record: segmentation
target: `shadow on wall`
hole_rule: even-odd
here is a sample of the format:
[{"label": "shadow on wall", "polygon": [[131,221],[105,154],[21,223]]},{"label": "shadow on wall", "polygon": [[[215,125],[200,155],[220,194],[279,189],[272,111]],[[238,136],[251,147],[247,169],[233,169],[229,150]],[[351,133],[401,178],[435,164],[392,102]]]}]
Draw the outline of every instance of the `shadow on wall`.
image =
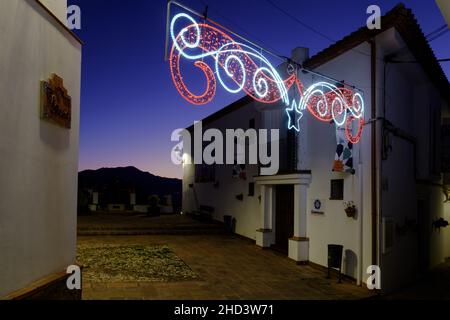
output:
[{"label": "shadow on wall", "polygon": [[56,125],[41,119],[40,124],[40,134],[41,140],[55,150],[67,150],[70,146],[70,130]]},{"label": "shadow on wall", "polygon": [[345,249],[344,268],[344,273],[349,276],[354,277],[357,275],[357,263],[358,265],[357,255],[351,250],[347,249],[346,251]]},{"label": "shadow on wall", "polygon": [[236,228],[237,222],[236,218],[235,218],[230,215],[225,215],[224,218],[224,223],[226,231],[233,234],[236,233]]}]

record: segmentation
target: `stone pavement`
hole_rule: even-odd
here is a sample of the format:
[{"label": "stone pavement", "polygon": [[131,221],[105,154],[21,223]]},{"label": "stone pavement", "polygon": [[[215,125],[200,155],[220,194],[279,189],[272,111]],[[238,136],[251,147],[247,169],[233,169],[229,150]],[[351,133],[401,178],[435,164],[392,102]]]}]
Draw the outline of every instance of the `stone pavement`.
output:
[{"label": "stone pavement", "polygon": [[310,266],[299,266],[284,256],[271,250],[263,250],[259,248],[251,241],[233,235],[215,234],[217,235],[191,235],[187,236],[175,235],[112,236],[79,236],[79,244],[113,244],[168,245],[195,272],[199,275],[199,280],[194,280],[175,282],[137,282],[105,283],[83,282],[83,299],[149,299],[201,300],[219,299],[326,299],[360,299],[370,297],[371,293],[367,289],[346,281],[339,285],[336,278],[328,280],[324,271]]},{"label": "stone pavement", "polygon": [[98,212],[90,216],[78,216],[78,236],[113,235],[142,235],[165,234],[212,234],[223,233],[224,229],[222,224],[212,221],[209,222],[194,220],[190,217],[185,215],[163,215],[154,217],[150,217],[141,213],[100,213]]},{"label": "stone pavement", "polygon": [[450,300],[450,260],[447,259],[447,261],[433,269],[421,279],[417,281],[413,284],[397,292],[386,295],[379,296],[376,298],[383,300]]}]

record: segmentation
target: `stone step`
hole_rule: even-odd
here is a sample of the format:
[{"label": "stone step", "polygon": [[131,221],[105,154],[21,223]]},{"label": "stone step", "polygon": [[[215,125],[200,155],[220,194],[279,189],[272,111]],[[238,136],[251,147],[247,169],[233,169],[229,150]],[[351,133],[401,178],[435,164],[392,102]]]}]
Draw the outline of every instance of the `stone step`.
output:
[{"label": "stone step", "polygon": [[202,228],[184,229],[170,228],[166,229],[156,228],[148,228],[146,229],[92,229],[78,230],[78,236],[103,236],[138,235],[199,235],[218,234],[222,234],[226,231],[222,228]]},{"label": "stone step", "polygon": [[207,223],[203,225],[166,225],[146,226],[148,227],[142,226],[127,226],[123,227],[119,226],[88,226],[85,227],[81,226],[78,227],[78,231],[91,231],[114,230],[120,230],[124,231],[131,230],[158,230],[162,229],[167,230],[167,229],[180,230],[187,230],[210,229],[223,229],[224,227],[223,225],[215,224],[208,225]]}]

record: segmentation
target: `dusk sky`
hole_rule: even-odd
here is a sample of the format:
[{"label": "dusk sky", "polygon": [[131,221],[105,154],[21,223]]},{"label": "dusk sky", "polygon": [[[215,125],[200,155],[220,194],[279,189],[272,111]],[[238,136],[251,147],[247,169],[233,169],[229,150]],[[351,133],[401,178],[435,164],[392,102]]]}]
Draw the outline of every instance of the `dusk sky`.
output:
[{"label": "dusk sky", "polygon": [[[186,127],[236,100],[239,96],[229,94],[219,88],[214,103],[200,107],[191,105],[180,96],[172,83],[168,64],[164,59],[167,0],[69,0],[69,4],[78,4],[82,11],[82,30],[76,32],[84,42],[82,72],[80,152],[80,170],[122,166],[135,166],[140,169],[158,175],[170,177],[181,177],[181,168],[171,164],[170,153],[174,143],[170,141],[171,132],[177,128]],[[183,4],[202,12],[206,2],[209,6],[209,17],[229,28],[288,57],[292,49],[299,46],[309,47],[312,55],[333,43],[303,27],[276,9],[267,0],[184,0]],[[396,5],[398,0],[375,1],[356,0],[336,1],[270,0],[330,38],[337,40],[366,24],[366,8],[371,4],[378,4],[384,13]],[[446,24],[433,0],[405,0],[405,5],[413,10],[425,34],[429,33]],[[430,43],[438,58],[450,58],[450,32]],[[446,74],[450,77],[450,62],[443,65]]]}]

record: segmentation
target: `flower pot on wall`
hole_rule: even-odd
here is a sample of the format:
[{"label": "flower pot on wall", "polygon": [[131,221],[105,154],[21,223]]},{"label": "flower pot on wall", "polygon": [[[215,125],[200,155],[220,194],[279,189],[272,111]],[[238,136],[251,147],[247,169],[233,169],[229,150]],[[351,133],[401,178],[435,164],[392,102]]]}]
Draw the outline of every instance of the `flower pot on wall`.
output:
[{"label": "flower pot on wall", "polygon": [[354,218],[356,215],[356,209],[350,208],[346,208],[345,210],[347,217],[352,218]]},{"label": "flower pot on wall", "polygon": [[344,210],[347,216],[347,217],[351,218],[355,218],[356,216],[356,212],[357,210],[355,205],[353,201],[348,201],[350,202],[344,202]]}]

